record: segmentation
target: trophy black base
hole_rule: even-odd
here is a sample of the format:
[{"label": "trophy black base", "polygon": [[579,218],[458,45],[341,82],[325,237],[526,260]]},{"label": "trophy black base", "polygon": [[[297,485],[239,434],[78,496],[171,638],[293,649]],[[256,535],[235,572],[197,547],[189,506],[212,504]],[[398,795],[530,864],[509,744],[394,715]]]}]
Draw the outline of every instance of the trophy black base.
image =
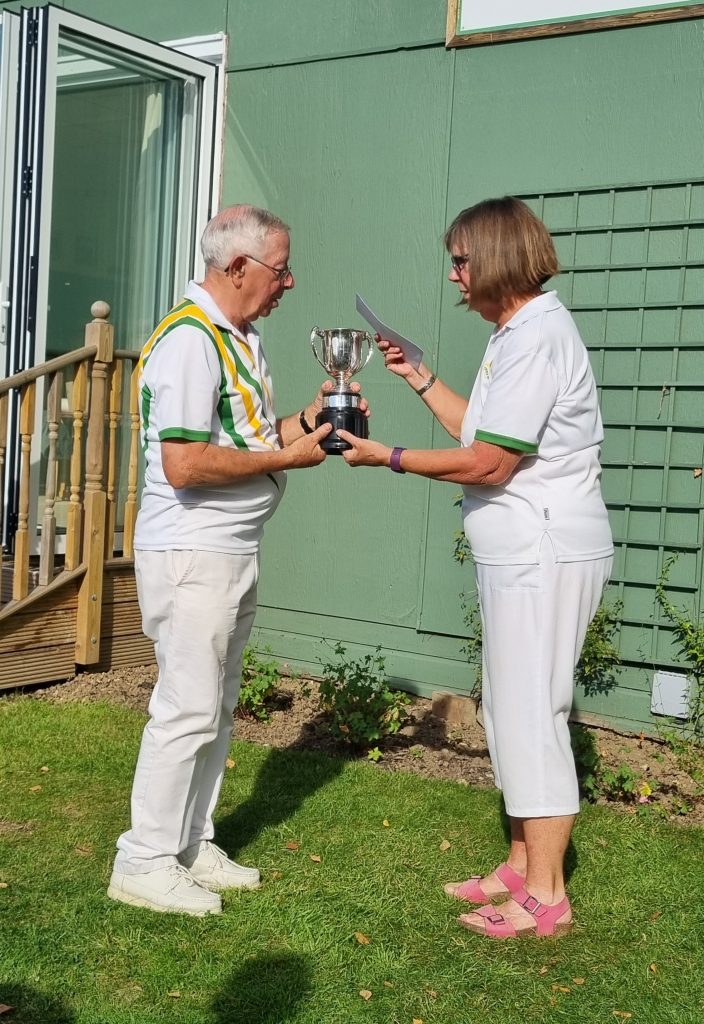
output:
[{"label": "trophy black base", "polygon": [[316,429],[326,423],[333,424],[333,431],[322,440],[320,447],[328,454],[341,454],[344,450],[351,450],[351,445],[337,436],[337,430],[342,429],[364,439],[368,438],[368,426],[366,416],[357,408],[352,407],[342,408],[329,408],[324,409],[317,414],[315,422]]}]

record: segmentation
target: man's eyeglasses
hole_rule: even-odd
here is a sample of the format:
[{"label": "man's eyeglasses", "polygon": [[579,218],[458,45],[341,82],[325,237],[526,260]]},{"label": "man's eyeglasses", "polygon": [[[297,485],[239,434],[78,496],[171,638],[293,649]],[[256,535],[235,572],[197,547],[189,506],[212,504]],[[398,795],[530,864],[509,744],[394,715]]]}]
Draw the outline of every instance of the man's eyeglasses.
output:
[{"label": "man's eyeglasses", "polygon": [[289,276],[292,276],[292,269],[288,264],[283,268],[274,267],[248,254],[244,254],[246,258],[254,261],[272,271],[280,283],[284,283]]},{"label": "man's eyeglasses", "polygon": [[468,253],[464,255],[451,255],[450,258],[453,270],[459,273],[464,269],[470,257]]}]

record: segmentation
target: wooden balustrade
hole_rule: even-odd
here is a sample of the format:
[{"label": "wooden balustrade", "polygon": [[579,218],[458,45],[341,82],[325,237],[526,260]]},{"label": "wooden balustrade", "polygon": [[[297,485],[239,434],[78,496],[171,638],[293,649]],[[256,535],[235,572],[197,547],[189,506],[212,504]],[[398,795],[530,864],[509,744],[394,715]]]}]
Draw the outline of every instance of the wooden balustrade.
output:
[{"label": "wooden balustrade", "polygon": [[[138,496],[140,418],[135,364],[139,353],[114,349],[114,328],[108,321],[110,307],[101,301],[91,307],[93,319],[86,327],[84,347],[0,381],[0,481],[4,478],[9,437],[10,391],[19,395],[19,502],[11,572],[12,600],[0,609],[0,618],[6,618],[27,599],[32,601],[65,579],[77,588],[75,659],[77,664],[94,664],[99,660],[102,594],[105,563],[117,555],[132,559]],[[67,479],[61,480],[60,468],[68,462]],[[71,450],[62,458],[60,446]],[[42,436],[44,451],[38,456]]]},{"label": "wooden balustrade", "polygon": [[19,429],[21,441],[18,525],[15,537],[15,552],[12,599],[18,601],[27,596],[29,589],[29,565],[30,543],[29,529],[30,497],[31,449],[35,426],[35,408],[36,382],[32,381],[21,388]]},{"label": "wooden balustrade", "polygon": [[121,420],[122,383],[125,366],[124,362],[115,360],[110,368],[109,381],[108,416],[108,450],[106,487],[107,491],[106,504],[105,557],[111,557],[114,550],[118,495],[117,491],[119,448],[119,431]]},{"label": "wooden balustrade", "polygon": [[130,443],[127,482],[127,492],[124,515],[124,535],[123,552],[125,557],[134,558],[134,540],[138,498],[137,495],[138,483],[140,420],[138,386],[138,370],[136,366],[130,373],[129,406],[130,432]]},{"label": "wooden balustrade", "polygon": [[87,377],[87,362],[82,362],[77,366],[72,388],[70,405],[72,420],[72,443],[70,467],[70,494],[67,521],[65,560],[65,568],[70,571],[79,566],[81,554],[83,446],[83,432],[88,400]]},{"label": "wooden balustrade", "polygon": [[48,437],[48,449],[45,491],[45,501],[42,521],[39,572],[38,584],[45,587],[54,577],[56,522],[55,507],[58,478],[58,460],[57,447],[61,417],[61,400],[63,388],[63,371],[58,371],[48,377],[48,387],[46,407],[46,414]]}]

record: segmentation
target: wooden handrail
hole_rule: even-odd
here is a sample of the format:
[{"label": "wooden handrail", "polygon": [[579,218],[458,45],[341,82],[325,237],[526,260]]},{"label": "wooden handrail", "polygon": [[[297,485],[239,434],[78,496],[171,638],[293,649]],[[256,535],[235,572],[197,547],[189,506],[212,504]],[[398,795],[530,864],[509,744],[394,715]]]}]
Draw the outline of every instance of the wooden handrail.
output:
[{"label": "wooden handrail", "polygon": [[91,345],[77,350],[73,350],[33,367],[21,371],[10,377],[0,380],[0,396],[13,389],[22,387],[37,380],[41,377],[94,357],[97,351],[97,346]]},{"label": "wooden handrail", "polygon": [[[11,599],[0,611],[3,620],[66,582],[77,581],[77,594],[74,661],[83,666],[97,663],[100,653],[103,577],[106,560],[112,559],[118,528],[125,565],[131,561],[138,501],[139,445],[140,414],[138,384],[138,352],[114,348],[114,328],[108,321],[110,306],[101,300],[90,307],[93,320],[85,326],[84,346],[0,381],[0,471],[5,459],[11,395],[17,394],[18,414],[12,428],[19,437],[19,491]],[[57,535],[65,523],[63,571],[57,574]],[[41,437],[43,447],[38,459],[34,452]],[[124,500],[123,521],[119,523],[118,508]],[[36,501],[36,524],[31,510]],[[33,566],[38,553],[38,573]],[[123,419],[128,430],[122,431]]]}]

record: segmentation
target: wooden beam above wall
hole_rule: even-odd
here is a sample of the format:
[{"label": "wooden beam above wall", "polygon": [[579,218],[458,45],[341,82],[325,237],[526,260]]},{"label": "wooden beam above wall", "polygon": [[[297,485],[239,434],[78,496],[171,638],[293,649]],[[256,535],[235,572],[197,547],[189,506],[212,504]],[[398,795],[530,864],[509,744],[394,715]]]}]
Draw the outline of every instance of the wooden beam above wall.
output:
[{"label": "wooden beam above wall", "polygon": [[670,7],[645,10],[641,9],[623,10],[623,4],[614,3],[614,10],[619,12],[581,18],[571,18],[567,15],[571,6],[569,0],[564,0],[565,20],[532,20],[530,12],[535,5],[525,0],[520,0],[520,15],[516,14],[516,23],[498,26],[486,31],[461,30],[462,11],[470,8],[480,0],[448,0],[446,47],[474,46],[583,32],[623,28],[669,21],[704,17],[704,3],[676,4]]}]

